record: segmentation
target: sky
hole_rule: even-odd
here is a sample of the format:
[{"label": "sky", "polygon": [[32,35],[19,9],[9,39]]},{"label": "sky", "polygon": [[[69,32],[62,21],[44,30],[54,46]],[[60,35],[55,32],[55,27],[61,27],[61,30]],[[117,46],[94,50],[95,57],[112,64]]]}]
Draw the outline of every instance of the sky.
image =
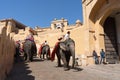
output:
[{"label": "sky", "polygon": [[81,22],[83,21],[82,12],[82,3],[81,1],[83,0],[0,0],[0,20],[5,19],[11,18],[16,20],[21,23],[27,26],[34,28],[36,26],[45,27],[49,27],[51,23],[55,18],[59,20],[60,19],[62,18],[67,19],[69,24],[75,24],[76,20],[78,20],[78,18]]}]

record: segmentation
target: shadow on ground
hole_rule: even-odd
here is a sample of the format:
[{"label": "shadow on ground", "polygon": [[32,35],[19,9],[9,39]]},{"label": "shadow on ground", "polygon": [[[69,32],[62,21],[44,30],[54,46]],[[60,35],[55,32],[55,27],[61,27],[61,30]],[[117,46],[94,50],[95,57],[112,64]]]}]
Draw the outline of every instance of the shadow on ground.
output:
[{"label": "shadow on ground", "polygon": [[33,72],[30,70],[29,71],[28,63],[20,62],[17,63],[15,63],[12,70],[5,80],[35,80],[35,77],[29,74]]},{"label": "shadow on ground", "polygon": [[[72,66],[69,66],[69,69],[65,71],[68,71],[72,69],[73,70],[75,70],[72,72],[78,72],[83,70],[83,68],[78,67],[80,66],[75,66],[73,69]],[[59,67],[63,68],[65,66],[63,64],[60,66]],[[58,68],[58,66],[54,66],[57,68]]]},{"label": "shadow on ground", "polygon": [[83,69],[84,68],[75,67],[72,69],[76,70],[74,72],[82,71]]}]

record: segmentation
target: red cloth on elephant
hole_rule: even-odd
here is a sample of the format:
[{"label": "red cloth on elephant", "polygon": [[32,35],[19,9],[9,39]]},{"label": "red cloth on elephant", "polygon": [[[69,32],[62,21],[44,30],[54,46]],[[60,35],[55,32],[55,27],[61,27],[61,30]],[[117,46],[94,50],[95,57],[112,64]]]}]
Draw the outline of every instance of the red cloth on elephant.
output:
[{"label": "red cloth on elephant", "polygon": [[[43,44],[40,45],[39,52],[38,51],[39,55],[41,55],[42,50],[43,46],[45,46],[44,42]],[[48,54],[50,57],[50,53],[51,53],[49,48]]]},{"label": "red cloth on elephant", "polygon": [[51,60],[53,61],[55,58],[55,54],[58,48],[59,42],[56,42],[56,43],[51,54]]},{"label": "red cloth on elephant", "polygon": [[42,47],[43,45],[41,43],[39,50],[38,54],[39,52],[39,55],[41,55]]}]

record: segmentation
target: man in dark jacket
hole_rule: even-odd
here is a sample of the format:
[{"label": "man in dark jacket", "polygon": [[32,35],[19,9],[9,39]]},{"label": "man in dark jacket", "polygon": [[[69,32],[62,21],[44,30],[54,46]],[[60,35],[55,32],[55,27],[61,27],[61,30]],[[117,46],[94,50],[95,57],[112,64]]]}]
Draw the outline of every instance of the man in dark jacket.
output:
[{"label": "man in dark jacket", "polygon": [[103,65],[105,62],[105,53],[103,49],[101,49],[100,54],[101,60],[100,61],[100,65],[102,61]]},{"label": "man in dark jacket", "polygon": [[99,61],[98,56],[95,50],[93,50],[93,57],[95,61],[95,64],[99,64]]}]

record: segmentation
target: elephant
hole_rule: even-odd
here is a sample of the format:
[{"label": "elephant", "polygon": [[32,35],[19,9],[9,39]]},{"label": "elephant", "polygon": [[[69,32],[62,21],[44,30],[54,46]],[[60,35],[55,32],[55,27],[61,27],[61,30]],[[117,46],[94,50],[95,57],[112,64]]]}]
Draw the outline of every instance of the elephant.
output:
[{"label": "elephant", "polygon": [[50,57],[50,46],[47,44],[43,46],[41,52],[40,57],[41,59],[41,55],[44,60],[45,58],[45,54],[46,56],[47,61]]},{"label": "elephant", "polygon": [[58,61],[58,67],[62,66],[61,65],[61,58],[64,64],[64,70],[69,70],[70,69],[69,66],[70,58],[72,55],[72,68],[74,68],[75,62],[75,44],[74,40],[73,40],[70,38],[64,41],[65,42],[60,42],[58,46],[57,52],[56,53]]},{"label": "elephant", "polygon": [[37,51],[37,48],[35,42],[30,40],[26,40],[23,44],[24,55],[26,62],[30,62],[31,61],[32,63],[33,59],[33,56],[36,55]]}]

